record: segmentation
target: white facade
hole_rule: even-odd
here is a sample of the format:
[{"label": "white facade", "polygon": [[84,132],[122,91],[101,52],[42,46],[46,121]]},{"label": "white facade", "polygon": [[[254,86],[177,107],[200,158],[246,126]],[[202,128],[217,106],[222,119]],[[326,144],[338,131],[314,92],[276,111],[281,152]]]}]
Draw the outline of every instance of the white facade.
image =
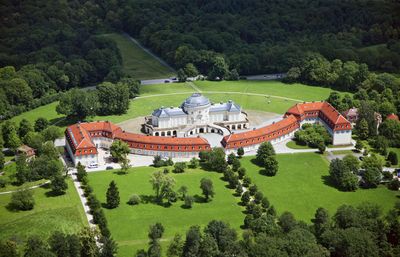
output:
[{"label": "white facade", "polygon": [[[162,107],[154,111],[151,117],[151,122],[146,123],[145,126],[146,133],[158,136],[188,136],[198,132],[201,133],[206,133],[207,127],[214,124],[229,128],[244,129],[248,127],[247,115],[241,111],[241,107],[232,101],[228,101],[227,103],[220,103],[214,104],[209,101],[209,99],[198,93],[195,93],[184,101],[180,107],[174,107],[166,108]],[[223,131],[217,131],[217,133],[221,133]]]}]

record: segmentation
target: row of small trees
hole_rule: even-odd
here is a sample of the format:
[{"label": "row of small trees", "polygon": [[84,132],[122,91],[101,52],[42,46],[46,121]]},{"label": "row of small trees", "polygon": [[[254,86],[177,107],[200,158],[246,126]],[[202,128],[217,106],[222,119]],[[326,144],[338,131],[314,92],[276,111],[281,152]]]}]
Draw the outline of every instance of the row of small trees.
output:
[{"label": "row of small trees", "polygon": [[[87,183],[89,182],[86,170],[84,166],[79,162],[77,166],[77,179],[81,184],[84,190],[84,195],[87,199],[90,212],[93,216],[93,222],[98,225],[100,231],[100,235],[94,237],[93,239],[96,243],[96,238],[102,245],[102,250],[106,256],[115,256],[117,252],[117,243],[112,239],[111,234],[108,228],[108,223],[106,218],[104,212],[101,207],[101,203],[96,197],[93,193],[93,188]],[[119,205],[119,193],[114,181],[112,181],[107,192],[107,205],[110,209]]]}]

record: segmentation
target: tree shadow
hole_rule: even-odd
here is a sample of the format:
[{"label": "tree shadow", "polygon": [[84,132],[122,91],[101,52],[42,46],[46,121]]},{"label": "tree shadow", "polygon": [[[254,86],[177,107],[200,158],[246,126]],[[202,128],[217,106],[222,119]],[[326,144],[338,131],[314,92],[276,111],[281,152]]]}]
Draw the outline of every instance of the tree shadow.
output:
[{"label": "tree shadow", "polygon": [[188,206],[184,204],[183,203],[180,207],[183,209],[186,209],[189,210],[193,208],[190,206]]},{"label": "tree shadow", "polygon": [[122,175],[126,175],[129,173],[124,171],[118,170],[118,171],[114,171],[113,174]]},{"label": "tree shadow", "polygon": [[47,184],[43,184],[39,187],[45,189],[50,189],[51,187],[51,183],[45,183]]},{"label": "tree shadow", "polygon": [[60,194],[60,193],[55,192],[53,190],[45,192],[46,197],[55,197],[63,195],[65,195],[65,192]]},{"label": "tree shadow", "polygon": [[14,204],[10,203],[8,203],[5,207],[8,211],[16,213],[22,211],[18,209]]},{"label": "tree shadow", "polygon": [[197,194],[193,196],[194,198],[194,202],[199,203],[207,203],[207,202],[206,198]]},{"label": "tree shadow", "polygon": [[338,187],[337,186],[333,180],[329,175],[324,175],[322,176],[321,177],[321,178],[323,182],[323,184],[336,189],[341,192],[352,192],[354,191],[349,191],[343,190]]},{"label": "tree shadow", "polygon": [[261,167],[262,165],[258,162],[256,158],[254,158],[250,160],[251,163],[257,166]]}]

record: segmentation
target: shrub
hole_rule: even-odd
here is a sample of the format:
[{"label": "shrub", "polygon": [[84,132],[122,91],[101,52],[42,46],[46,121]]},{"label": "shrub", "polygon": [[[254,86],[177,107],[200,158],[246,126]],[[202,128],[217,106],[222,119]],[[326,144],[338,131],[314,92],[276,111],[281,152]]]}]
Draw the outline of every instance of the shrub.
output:
[{"label": "shrub", "polygon": [[251,178],[247,176],[244,176],[243,181],[243,186],[245,187],[249,187],[249,186],[251,183]]},{"label": "shrub", "polygon": [[189,168],[194,169],[196,169],[199,165],[199,160],[197,158],[193,157],[190,161],[189,166]]},{"label": "shrub", "polygon": [[387,160],[393,165],[397,165],[398,163],[398,157],[396,153],[397,152],[391,151],[390,151],[388,155],[388,156]]},{"label": "shrub", "polygon": [[0,178],[0,188],[4,188],[5,187],[7,183],[5,179]]},{"label": "shrub", "polygon": [[184,198],[184,204],[186,208],[192,208],[192,206],[194,202],[194,197],[189,195],[186,195]]},{"label": "shrub", "polygon": [[400,186],[400,181],[398,179],[395,179],[391,180],[388,184],[388,188],[391,190],[399,190]]},{"label": "shrub", "polygon": [[129,198],[128,203],[130,205],[139,205],[137,204],[141,203],[141,199],[139,195],[133,194],[135,195],[133,195]]},{"label": "shrub", "polygon": [[176,163],[175,163],[173,171],[175,173],[184,173],[187,166],[186,167],[186,163],[182,162],[178,162]]},{"label": "shrub", "polygon": [[254,185],[252,185],[249,187],[249,191],[250,195],[253,195],[251,196],[255,195],[258,189],[256,185],[252,184]]},{"label": "shrub", "polygon": [[23,189],[25,190],[20,190],[13,193],[12,193],[10,205],[14,208],[16,209],[26,211],[24,210],[29,210],[33,209],[35,202],[33,197],[33,193],[31,190]]},{"label": "shrub", "polygon": [[237,149],[237,154],[239,158],[243,158],[241,157],[244,155],[244,151],[243,147],[241,147]]}]

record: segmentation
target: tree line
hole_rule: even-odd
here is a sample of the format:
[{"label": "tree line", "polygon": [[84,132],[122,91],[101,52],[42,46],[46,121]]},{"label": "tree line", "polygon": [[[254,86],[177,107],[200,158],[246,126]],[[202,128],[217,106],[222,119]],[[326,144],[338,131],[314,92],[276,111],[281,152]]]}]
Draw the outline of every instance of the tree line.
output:
[{"label": "tree line", "polygon": [[[263,213],[245,224],[242,237],[238,236],[237,231],[224,222],[217,220],[212,220],[202,229],[196,225],[190,227],[184,235],[177,233],[166,248],[166,256],[171,257],[239,256],[246,257],[293,256],[350,256],[354,257],[369,256],[375,257],[382,256],[397,256],[400,252],[399,244],[400,236],[400,207],[398,203],[384,215],[381,209],[376,205],[366,202],[356,207],[345,205],[339,206],[333,216],[325,208],[317,208],[311,224],[296,219],[292,213],[284,212],[279,216],[275,213]],[[149,227],[149,246],[147,250],[143,249],[136,252],[136,257],[161,256],[161,246],[159,242],[165,231],[163,224],[157,223]]]}]

